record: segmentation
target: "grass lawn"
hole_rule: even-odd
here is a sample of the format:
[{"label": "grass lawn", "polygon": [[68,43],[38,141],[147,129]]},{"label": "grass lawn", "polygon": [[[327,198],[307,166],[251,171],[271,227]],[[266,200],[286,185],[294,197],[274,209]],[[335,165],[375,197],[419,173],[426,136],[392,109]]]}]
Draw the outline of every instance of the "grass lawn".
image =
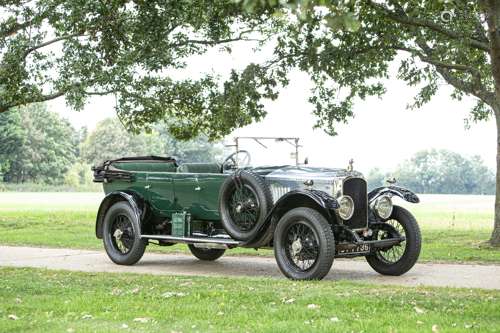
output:
[{"label": "grass lawn", "polygon": [[[90,193],[0,193],[0,244],[23,245],[95,249],[102,249],[102,242],[94,237],[96,211],[102,194]],[[421,226],[423,237],[423,247],[420,261],[473,262],[500,263],[500,249],[495,249],[486,244],[491,232],[493,215],[493,198],[489,196],[462,196],[428,195],[422,197],[422,203],[417,205],[401,203],[414,213]],[[227,252],[228,254],[263,255],[273,255],[271,250],[236,249]],[[153,245],[148,250],[186,252],[184,244],[171,247],[158,247]]]},{"label": "grass lawn", "polygon": [[179,277],[124,274],[96,274],[28,269],[1,268],[0,273],[0,332],[7,332],[249,332],[421,332],[444,332],[497,331],[500,326],[500,291],[491,291],[439,288],[415,288],[388,286],[378,286],[341,281],[301,282],[274,279]]}]

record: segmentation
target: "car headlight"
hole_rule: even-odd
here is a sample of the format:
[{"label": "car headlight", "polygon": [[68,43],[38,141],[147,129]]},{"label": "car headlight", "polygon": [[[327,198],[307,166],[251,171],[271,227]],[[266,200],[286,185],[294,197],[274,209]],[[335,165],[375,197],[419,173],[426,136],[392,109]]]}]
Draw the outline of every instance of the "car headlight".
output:
[{"label": "car headlight", "polygon": [[377,215],[382,219],[387,219],[391,216],[393,209],[393,205],[392,200],[389,196],[385,195],[376,199],[373,205],[373,208]]},{"label": "car headlight", "polygon": [[337,210],[338,213],[340,217],[344,220],[349,220],[352,216],[354,212],[354,203],[351,197],[346,195],[343,195],[337,199],[338,202],[340,207]]}]

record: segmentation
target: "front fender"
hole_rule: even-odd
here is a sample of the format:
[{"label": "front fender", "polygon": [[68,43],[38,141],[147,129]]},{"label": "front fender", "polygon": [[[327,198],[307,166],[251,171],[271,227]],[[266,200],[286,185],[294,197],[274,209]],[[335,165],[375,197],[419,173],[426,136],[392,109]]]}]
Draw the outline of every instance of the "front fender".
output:
[{"label": "front fender", "polygon": [[268,216],[268,219],[277,215],[280,217],[288,210],[299,207],[308,207],[318,209],[330,222],[331,218],[330,210],[340,208],[337,200],[326,193],[318,190],[295,190],[287,193],[280,198],[275,204]]},{"label": "front fender", "polygon": [[394,195],[399,197],[410,203],[418,203],[421,201],[416,194],[410,190],[402,187],[396,186],[389,186],[385,187],[379,187],[374,189],[368,193],[368,199],[370,203],[381,195],[386,194]]},{"label": "front fender", "polygon": [[280,218],[289,210],[299,207],[307,207],[315,209],[325,217],[330,223],[334,223],[336,216],[331,214],[331,210],[339,208],[337,200],[326,193],[322,191],[314,190],[294,190],[289,192],[288,192],[279,199],[268,214],[262,226],[254,239],[247,242],[243,246],[256,248],[266,246],[270,243],[273,237],[275,227]]},{"label": "front fender", "polygon": [[144,205],[144,201],[142,197],[135,193],[130,191],[116,191],[108,194],[105,197],[102,201],[99,207],[96,219],[96,228],[95,230],[97,238],[102,239],[103,235],[103,224],[104,218],[108,209],[115,203],[121,201],[127,201],[130,205],[133,210],[140,225],[140,223],[145,212]]}]

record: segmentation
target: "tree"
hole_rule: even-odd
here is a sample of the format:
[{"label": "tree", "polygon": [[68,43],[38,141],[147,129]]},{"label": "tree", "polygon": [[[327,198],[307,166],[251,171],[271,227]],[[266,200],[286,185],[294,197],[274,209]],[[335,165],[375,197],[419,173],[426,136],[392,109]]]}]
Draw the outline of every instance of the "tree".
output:
[{"label": "tree", "polygon": [[493,174],[484,164],[480,157],[476,156],[469,158],[464,157],[457,153],[446,150],[440,150],[432,149],[418,152],[410,159],[399,165],[393,174],[400,184],[406,186],[419,193],[458,194],[493,194],[495,187]]},{"label": "tree", "polygon": [[222,148],[219,144],[212,142],[203,137],[198,137],[188,141],[180,141],[173,138],[169,133],[165,124],[155,124],[151,134],[143,133],[139,134],[129,133],[119,121],[117,118],[110,118],[102,121],[97,125],[95,130],[90,133],[81,147],[82,157],[84,161],[93,165],[98,165],[107,160],[114,159],[126,156],[147,156],[151,155],[168,156],[173,156],[187,162],[209,162],[219,160],[222,154]]},{"label": "tree", "polygon": [[137,156],[160,155],[164,152],[164,144],[159,137],[157,133],[149,134],[142,133],[140,134],[134,134],[128,133],[118,119],[112,118],[108,118],[98,123],[94,131],[89,134],[81,147],[81,155],[82,159],[94,166],[102,164],[104,161],[118,158],[126,156]]},{"label": "tree", "polygon": [[63,96],[72,108],[81,110],[89,96],[113,94],[117,97],[117,113],[128,128],[137,131],[165,118],[175,118],[181,120],[171,124],[170,131],[178,137],[189,138],[205,133],[212,139],[228,134],[233,130],[263,117],[265,113],[260,98],[275,98],[270,88],[276,83],[266,80],[261,68],[250,64],[242,72],[233,71],[226,81],[209,74],[196,78],[174,79],[175,75],[166,75],[182,70],[188,57],[203,54],[213,46],[228,47],[233,42],[255,40],[252,35],[258,32],[259,38],[265,39],[271,36],[268,26],[261,23],[267,11],[264,7],[250,15],[232,0],[166,0],[133,1],[129,0],[31,0],[23,1],[5,0],[0,2],[0,113],[22,105],[49,100]]},{"label": "tree", "polygon": [[388,179],[387,175],[382,172],[379,168],[375,168],[371,170],[370,171],[366,177],[367,182],[368,186],[368,191],[370,191],[375,188],[378,187],[383,186],[385,183],[386,179]]},{"label": "tree", "polygon": [[76,159],[75,148],[77,141],[76,132],[69,123],[54,113],[47,111],[44,105],[34,104],[28,107],[22,107],[11,112],[0,115],[0,159],[3,163],[4,180],[17,183],[24,182],[38,182],[52,184],[61,184],[64,180],[64,175]]},{"label": "tree", "polygon": [[[339,122],[345,122],[353,116],[352,106],[356,99],[363,99],[369,96],[383,96],[385,89],[382,80],[389,77],[390,65],[399,62],[398,78],[410,85],[420,87],[419,92],[409,107],[418,108],[429,101],[444,83],[454,88],[452,97],[458,99],[470,95],[478,101],[471,111],[470,120],[477,121],[494,116],[497,126],[497,153],[495,219],[491,241],[493,245],[500,246],[500,0],[427,1],[411,0],[348,0],[344,1],[298,0],[287,2],[287,6],[297,13],[299,19],[290,19],[281,2],[249,0],[258,9],[261,3],[274,5],[277,12],[285,13],[287,22],[277,26],[279,30],[275,35],[277,42],[273,55],[274,59],[268,63],[266,74],[283,84],[287,84],[287,75],[291,69],[298,69],[308,73],[315,85],[311,98],[318,121],[317,126],[325,128],[328,133],[335,134],[335,125]],[[344,13],[342,17],[355,17],[359,23],[351,25],[351,29],[331,29],[338,25],[335,16],[337,12]]]}]

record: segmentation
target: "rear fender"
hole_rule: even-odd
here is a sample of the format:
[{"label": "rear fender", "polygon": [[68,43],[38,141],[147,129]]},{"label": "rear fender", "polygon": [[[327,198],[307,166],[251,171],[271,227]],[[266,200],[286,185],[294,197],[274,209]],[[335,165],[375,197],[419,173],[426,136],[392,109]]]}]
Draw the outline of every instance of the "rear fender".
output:
[{"label": "rear fender", "polygon": [[390,186],[386,187],[379,187],[374,189],[368,194],[368,198],[369,202],[371,202],[380,196],[386,194],[398,196],[408,202],[413,203],[418,203],[421,201],[416,194],[410,190],[402,187],[396,186]]},{"label": "rear fender", "polygon": [[144,200],[141,196],[134,192],[130,191],[116,191],[108,194],[106,196],[102,201],[98,210],[96,221],[96,237],[102,240],[103,234],[103,224],[104,218],[109,208],[115,203],[121,201],[127,201],[130,205],[133,210],[136,217],[140,224],[143,219],[146,209],[145,205]]}]

